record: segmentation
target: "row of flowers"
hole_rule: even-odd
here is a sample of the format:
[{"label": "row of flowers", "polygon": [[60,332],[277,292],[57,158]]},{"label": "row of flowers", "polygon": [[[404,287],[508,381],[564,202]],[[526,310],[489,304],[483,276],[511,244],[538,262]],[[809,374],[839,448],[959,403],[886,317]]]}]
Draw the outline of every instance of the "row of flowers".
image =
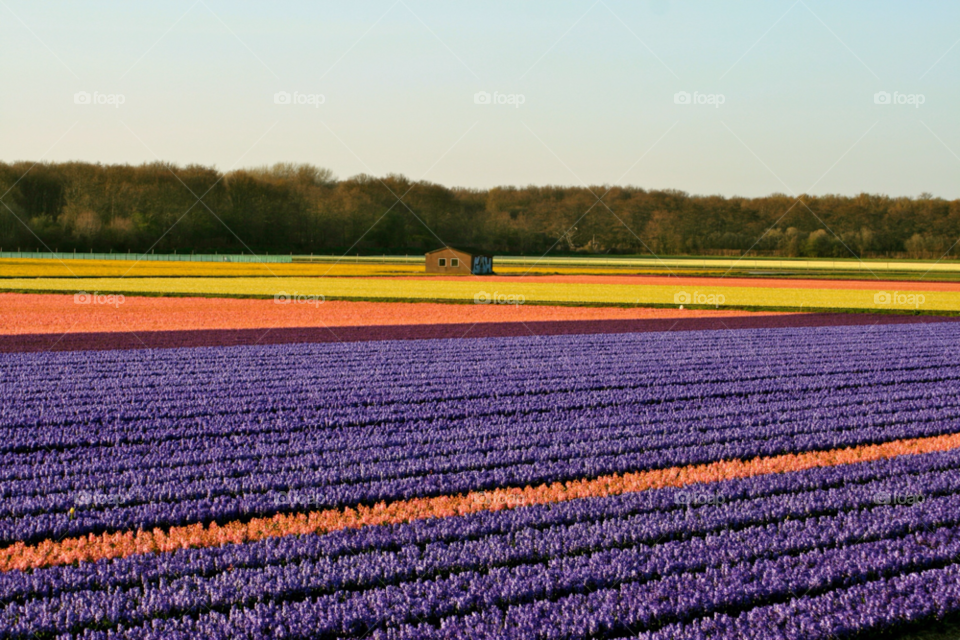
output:
[{"label": "row of flowers", "polygon": [[[272,456],[252,445],[245,459],[203,462],[166,469],[129,469],[100,481],[90,489],[76,489],[91,481],[79,475],[51,476],[8,482],[3,489],[9,500],[0,505],[0,519],[34,517],[34,527],[42,517],[77,509],[77,528],[89,519],[110,517],[103,510],[140,508],[136,518],[155,517],[140,506],[152,503],[190,503],[198,495],[227,509],[231,499],[247,513],[263,515],[264,511],[311,507],[335,507],[337,498],[356,503],[372,497],[363,493],[375,487],[384,492],[376,499],[394,499],[405,496],[388,493],[427,475],[436,474],[431,482],[443,482],[448,490],[469,490],[477,480],[457,478],[467,472],[499,484],[504,473],[521,473],[524,481],[564,479],[565,471],[557,462],[575,459],[591,464],[594,472],[624,471],[665,462],[695,462],[732,455],[808,449],[836,442],[853,443],[899,436],[942,432],[944,423],[960,418],[960,409],[943,407],[925,412],[914,412],[915,424],[889,426],[890,415],[882,414],[866,419],[834,417],[827,428],[795,423],[738,428],[733,426],[716,429],[706,435],[698,432],[656,436],[632,436],[630,427],[615,425],[582,432],[568,428],[560,433],[488,438],[474,451],[468,451],[471,441],[429,446],[412,446],[365,460],[364,452],[343,453],[341,460],[329,452],[315,451],[325,443],[304,443],[306,451],[294,446]],[[210,445],[203,456],[221,453],[225,459],[234,448]],[[886,402],[885,411],[905,411],[909,403]],[[128,469],[135,461],[117,453],[116,460]],[[411,459],[395,459],[406,452]],[[566,435],[567,445],[556,443]]]},{"label": "row of flowers", "polygon": [[[960,337],[960,329],[932,324],[920,330],[890,327],[520,339],[75,354],[2,356],[0,423],[0,542],[0,637],[32,636],[106,638],[370,636],[380,638],[665,636],[776,635],[776,608],[796,605],[803,620],[797,638],[825,628],[839,636],[930,614],[914,576],[942,585],[960,551],[960,367],[945,345]],[[877,592],[859,591],[860,603],[844,600],[846,594],[882,583],[895,600],[894,613],[876,616]],[[835,612],[827,625],[810,616],[818,606]],[[958,600],[937,600],[938,614],[955,612]],[[835,602],[846,602],[851,618],[837,618]]]},{"label": "row of flowers", "polygon": [[[485,360],[482,368],[499,367],[502,375],[444,384],[421,382],[461,350],[478,361],[490,344],[396,345],[385,354],[368,345],[308,346],[191,352],[139,352],[132,357],[98,354],[98,376],[85,372],[75,386],[99,379],[79,403],[48,403],[71,377],[77,356],[44,358],[44,368],[25,356],[5,387],[18,391],[21,401],[3,410],[5,494],[0,509],[0,543],[39,543],[45,539],[272,516],[283,512],[330,509],[476,491],[487,487],[537,485],[667,466],[682,466],[937,435],[953,430],[960,414],[955,392],[960,374],[940,346],[949,329],[931,330],[908,356],[862,341],[867,334],[850,328],[823,334],[814,358],[757,361],[750,369],[730,369],[727,358],[746,339],[757,353],[771,355],[790,341],[810,341],[810,331],[729,337],[705,363],[699,351],[676,353],[685,343],[674,337],[581,336],[534,343],[515,340],[496,343],[531,347],[514,365],[502,353]],[[358,390],[339,393],[333,383],[336,358],[356,369]],[[583,349],[589,354],[557,369],[536,364],[546,360],[564,362],[569,349]],[[180,398],[164,415],[157,409],[167,397]],[[123,394],[111,393],[122,380],[135,380]],[[922,409],[930,396],[943,397],[936,408]],[[289,357],[305,375],[288,375]],[[836,351],[847,352],[848,361],[831,364]],[[675,347],[672,356],[660,352],[665,343]],[[211,398],[204,383],[223,391]],[[358,379],[377,370],[377,381]]]},{"label": "row of flowers", "polygon": [[[312,385],[309,395],[339,407],[386,397],[402,402],[414,390],[417,397],[455,401],[482,394],[485,376],[438,377],[450,357],[455,356],[475,373],[497,372],[503,381],[549,391],[552,381],[564,388],[577,385],[582,376],[607,381],[610,389],[626,383],[653,390],[663,386],[748,382],[768,376],[803,375],[792,383],[810,382],[809,376],[851,370],[883,372],[885,363],[895,369],[906,369],[915,364],[955,364],[941,347],[960,333],[960,325],[937,323],[919,330],[912,326],[814,328],[743,332],[695,332],[507,338],[486,342],[470,340],[432,343],[395,343],[387,351],[377,344],[292,345],[190,352],[164,351],[133,353],[61,353],[44,358],[29,354],[3,356],[10,373],[0,384],[19,401],[0,408],[0,418],[32,424],[60,424],[84,418],[163,415],[177,408],[190,409],[191,400],[209,398],[202,388],[181,388],[173,383],[185,375],[213,375],[218,387],[247,389],[252,378],[259,384],[248,398],[228,398],[234,401],[263,399],[292,404],[275,392],[303,389],[287,375],[292,364]],[[153,386],[156,393],[145,406],[124,406],[122,413],[103,412],[106,392],[133,396],[142,385]],[[33,402],[55,391],[71,403],[42,406]],[[756,360],[738,363],[744,370],[730,371],[730,358],[746,352]],[[56,385],[64,374],[80,386]],[[373,370],[382,372],[384,381],[371,380]],[[803,358],[784,357],[784,353],[803,353]],[[897,347],[905,341],[911,346],[904,352]],[[367,385],[335,384],[364,381]],[[21,385],[26,375],[33,385]],[[562,369],[543,365],[562,364]]]},{"label": "row of flowers", "polygon": [[[317,429],[305,416],[295,415],[293,425],[285,413],[280,424],[263,425],[259,419],[272,416],[270,410],[204,419],[202,425],[181,420],[143,422],[140,440],[128,443],[129,435],[108,425],[100,425],[95,435],[102,439],[112,438],[110,461],[89,455],[79,460],[76,452],[45,456],[42,467],[30,456],[5,455],[6,464],[0,474],[6,494],[12,497],[71,490],[89,477],[101,478],[100,487],[122,486],[128,472],[150,473],[151,482],[200,478],[205,468],[257,460],[267,464],[287,465],[294,459],[305,459],[313,470],[333,469],[346,465],[362,465],[379,477],[395,477],[384,465],[439,457],[564,446],[569,447],[614,442],[629,448],[638,445],[645,450],[730,441],[737,434],[758,437],[809,433],[812,426],[819,430],[885,426],[907,411],[924,420],[952,419],[960,401],[947,394],[955,388],[956,379],[931,381],[919,376],[882,393],[857,387],[835,390],[827,399],[814,395],[827,389],[809,390],[806,399],[792,400],[786,391],[768,391],[751,403],[702,400],[697,408],[677,406],[667,415],[637,401],[578,408],[563,406],[579,398],[551,395],[557,406],[550,412],[539,411],[522,415],[525,428],[521,433],[505,431],[518,414],[471,415],[457,419],[449,416],[346,428]],[[945,394],[935,409],[917,409],[917,403],[932,394]],[[352,467],[346,473],[361,474],[354,481],[375,475]],[[688,423],[709,420],[709,430]],[[84,430],[84,425],[72,424],[57,429]],[[811,425],[813,414],[824,426]],[[461,409],[471,409],[469,400],[462,402]],[[88,448],[100,446],[100,441],[86,444]],[[316,439],[318,430],[325,436],[321,442]],[[430,423],[436,427],[432,432],[424,430]]]},{"label": "row of flowers", "polygon": [[[950,492],[957,482],[960,448],[945,452],[903,456],[856,464],[814,468],[787,474],[770,474],[694,487],[656,489],[602,498],[592,498],[512,509],[486,510],[459,517],[415,520],[402,524],[346,529],[320,536],[288,536],[235,545],[178,550],[170,553],[133,555],[111,561],[52,567],[29,572],[0,572],[0,603],[65,591],[114,589],[158,583],[192,575],[214,575],[235,569],[298,565],[310,561],[346,562],[377,563],[383,554],[417,558],[419,571],[441,573],[451,567],[482,569],[496,556],[508,563],[531,556],[557,555],[721,534],[728,529],[778,524],[882,506],[903,506],[904,502],[884,499],[891,495],[920,495],[929,500]],[[884,525],[913,527],[904,518],[923,517],[927,510],[876,511]],[[832,521],[850,536],[867,538],[876,522],[858,515],[865,529],[855,527],[842,518]],[[712,501],[690,500],[690,496],[717,495],[713,508],[701,508]],[[926,526],[941,526],[949,521],[919,520]],[[843,539],[843,531],[833,530],[837,540]]]},{"label": "row of flowers", "polygon": [[524,505],[546,504],[584,498],[602,497],[666,487],[677,487],[768,474],[784,473],[819,467],[855,463],[960,448],[960,433],[944,436],[896,441],[882,444],[743,460],[723,461],[688,467],[678,467],[523,488],[509,488],[451,496],[415,499],[339,510],[335,509],[295,514],[278,514],[269,518],[255,518],[245,522],[231,522],[221,526],[215,523],[206,527],[200,524],[147,531],[143,530],[94,535],[30,545],[19,542],[0,550],[0,570],[26,569],[145,553],[167,552],[185,548],[243,543],[270,537],[324,533],[346,528],[399,523],[417,519],[457,516]]},{"label": "row of flowers", "polygon": [[452,305],[433,303],[402,304],[329,300],[322,304],[276,304],[274,299],[155,297],[120,296],[121,305],[77,304],[73,295],[0,293],[0,334],[31,334],[44,333],[185,331],[227,329],[256,329],[319,326],[341,327],[428,324],[607,320],[738,315],[743,312],[711,312],[640,308],[549,306],[535,305],[507,308],[501,305]]},{"label": "row of flowers", "polygon": [[[20,582],[60,576],[46,588],[40,585],[4,607],[0,623],[9,632],[63,633],[122,625],[115,637],[154,637],[158,633],[228,637],[242,633],[249,621],[289,616],[271,637],[292,637],[307,628],[330,635],[375,633],[382,637],[527,637],[534,628],[545,637],[581,637],[597,633],[635,633],[680,619],[697,625],[714,611],[737,612],[802,592],[816,594],[887,576],[949,564],[960,551],[960,454],[955,451],[945,455],[902,457],[894,461],[721,483],[715,489],[732,497],[725,506],[646,512],[635,502],[676,503],[679,491],[654,492],[629,502],[606,499],[579,502],[588,517],[560,526],[554,509],[532,509],[507,533],[496,514],[485,515],[487,536],[465,531],[457,543],[435,532],[403,547],[413,526],[370,532],[370,540],[341,540],[338,560],[319,550],[324,538],[294,539],[283,546],[297,549],[239,547],[186,553],[223,556],[215,568],[208,561],[184,565],[182,552],[166,560],[165,578],[148,571],[120,586],[109,575],[130,576],[134,567],[122,562],[86,574],[101,583],[80,585],[72,576],[82,568],[38,572]],[[904,485],[906,478],[932,495],[921,507],[875,506],[871,496]],[[837,485],[828,489],[812,488],[819,484]],[[229,615],[206,612],[229,610]]]}]

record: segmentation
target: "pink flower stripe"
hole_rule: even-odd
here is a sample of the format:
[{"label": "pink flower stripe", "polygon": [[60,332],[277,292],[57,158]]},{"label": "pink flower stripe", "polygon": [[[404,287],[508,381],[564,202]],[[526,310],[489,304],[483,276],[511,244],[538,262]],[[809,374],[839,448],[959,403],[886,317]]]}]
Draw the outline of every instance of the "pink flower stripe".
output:
[{"label": "pink flower stripe", "polygon": [[900,440],[874,445],[756,458],[748,461],[730,460],[701,465],[669,468],[521,488],[508,488],[450,496],[424,498],[352,508],[327,510],[295,514],[285,514],[222,525],[201,523],[164,530],[116,532],[55,541],[51,539],[35,545],[17,543],[0,550],[0,571],[21,570],[128,556],[135,554],[170,552],[180,549],[237,544],[286,535],[322,534],[347,528],[400,523],[429,518],[448,517],[529,505],[553,503],[582,498],[611,496],[665,487],[675,487],[769,474],[790,472],[813,468],[872,461],[899,456],[946,451],[960,447],[960,433],[942,436]]}]

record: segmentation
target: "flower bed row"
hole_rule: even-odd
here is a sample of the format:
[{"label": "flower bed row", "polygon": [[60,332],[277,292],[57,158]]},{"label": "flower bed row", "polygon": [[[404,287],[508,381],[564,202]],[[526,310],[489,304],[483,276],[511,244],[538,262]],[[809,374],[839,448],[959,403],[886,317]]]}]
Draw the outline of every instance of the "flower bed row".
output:
[{"label": "flower bed row", "polygon": [[[35,543],[51,538],[269,517],[276,513],[339,508],[515,486],[537,485],[644,470],[952,434],[958,430],[960,369],[941,345],[957,338],[960,325],[940,324],[910,334],[906,327],[808,329],[748,332],[712,341],[708,335],[593,336],[450,343],[403,343],[385,351],[373,345],[275,347],[168,352],[159,361],[147,350],[130,357],[100,353],[89,360],[98,375],[74,374],[79,356],[10,356],[2,391],[13,401],[0,414],[6,501],[0,508],[0,541]],[[470,373],[446,385],[436,382],[456,357],[471,363]],[[755,358],[730,369],[729,359],[747,348]],[[332,383],[343,360],[353,363],[340,380],[347,393]],[[911,352],[902,355],[896,344],[907,335],[914,339]],[[803,360],[781,355],[803,347],[808,351]],[[929,408],[930,397],[946,399]]]},{"label": "flower bed row", "polygon": [[[577,638],[774,635],[784,626],[784,610],[804,618],[793,635],[868,633],[901,621],[960,612],[960,600],[913,601],[953,578],[960,552],[960,366],[953,347],[960,339],[960,324],[926,324],[455,340],[3,355],[0,361],[0,637],[190,638],[194,637]],[[819,621],[811,614],[843,605],[850,617]],[[876,614],[884,592],[901,599],[883,615]]]},{"label": "flower bed row", "polygon": [[95,333],[262,329],[421,325],[570,321],[668,319],[683,318],[720,318],[741,316],[744,312],[729,310],[683,311],[676,309],[481,304],[451,305],[432,303],[389,303],[312,300],[313,304],[298,303],[294,290],[278,301],[267,299],[126,296],[112,304],[99,304],[89,297],[76,300],[73,295],[0,293],[0,335]]},{"label": "flower bed row", "polygon": [[853,448],[758,458],[746,462],[739,460],[721,461],[693,467],[671,468],[531,487],[498,489],[461,495],[414,499],[353,508],[278,515],[206,527],[198,524],[148,531],[142,530],[45,541],[36,545],[19,542],[0,550],[0,570],[24,569],[126,556],[138,553],[169,552],[180,548],[242,543],[271,537],[324,533],[342,529],[405,522],[418,519],[457,516],[484,511],[560,502],[590,497],[603,497],[670,486],[676,487],[760,475],[792,472],[812,468],[877,460],[892,457],[960,449],[960,433],[947,436],[897,441]]},{"label": "flower bed row", "polygon": [[[291,538],[279,541],[124,559],[96,567],[68,567],[0,576],[0,587],[11,596],[0,614],[0,624],[9,634],[82,632],[86,627],[117,627],[118,637],[149,637],[155,633],[242,634],[242,621],[285,613],[293,627],[337,637],[356,637],[373,631],[387,637],[528,637],[535,619],[539,634],[566,633],[568,637],[588,637],[599,623],[606,634],[657,628],[679,620],[694,623],[717,611],[727,615],[804,591],[815,594],[868,580],[950,564],[960,549],[960,451],[910,457],[699,486],[697,490],[722,499],[695,505],[688,500],[689,491],[670,489],[612,499],[578,500],[555,508],[537,507],[516,511],[360,530],[343,536]],[[877,496],[918,495],[922,498],[906,507]]]}]

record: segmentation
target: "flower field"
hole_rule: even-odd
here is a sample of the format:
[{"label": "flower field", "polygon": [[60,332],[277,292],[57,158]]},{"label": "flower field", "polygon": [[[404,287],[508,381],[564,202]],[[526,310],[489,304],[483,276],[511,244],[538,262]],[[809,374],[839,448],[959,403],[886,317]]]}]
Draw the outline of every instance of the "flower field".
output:
[{"label": "flower field", "polygon": [[0,354],[0,638],[822,638],[865,637],[960,614],[960,322],[469,338]]},{"label": "flower field", "polygon": [[262,297],[271,298],[279,295],[324,296],[325,300],[420,301],[473,303],[483,294],[522,299],[526,304],[637,305],[691,306],[704,308],[737,307],[784,310],[841,310],[956,312],[960,307],[960,288],[954,283],[872,283],[861,288],[835,288],[825,284],[816,287],[760,286],[752,282],[730,287],[723,279],[706,279],[700,287],[694,279],[661,278],[655,283],[632,284],[630,279],[598,276],[491,279],[480,277],[467,277],[454,280],[435,278],[239,277],[227,278],[184,277],[180,278],[12,278],[0,280],[0,291],[76,293],[80,291],[108,293],[162,295]]},{"label": "flower field", "polygon": [[367,276],[423,275],[423,265],[353,263],[348,260],[318,263],[234,262],[209,262],[134,260],[77,260],[67,259],[29,259],[0,258],[0,271],[7,277],[58,277],[62,278],[83,277],[256,277],[299,276]]},{"label": "flower field", "polygon": [[359,301],[319,301],[315,304],[276,304],[274,300],[254,299],[125,296],[121,304],[76,304],[73,295],[0,293],[0,335],[50,333],[181,331],[223,329],[256,329],[304,327],[350,327],[428,324],[432,325],[475,323],[661,319],[701,317],[720,318],[743,316],[743,312],[723,309],[694,310],[602,307],[560,307],[541,305],[455,305],[431,303],[384,304]]}]

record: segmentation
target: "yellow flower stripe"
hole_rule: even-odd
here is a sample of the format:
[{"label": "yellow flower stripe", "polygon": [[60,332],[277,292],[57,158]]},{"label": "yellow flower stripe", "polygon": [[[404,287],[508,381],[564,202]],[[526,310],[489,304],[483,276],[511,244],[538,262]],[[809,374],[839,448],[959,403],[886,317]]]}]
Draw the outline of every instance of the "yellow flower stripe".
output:
[{"label": "yellow flower stripe", "polygon": [[921,311],[960,311],[960,291],[913,291],[804,288],[734,287],[616,284],[487,280],[473,276],[457,280],[374,278],[275,277],[184,278],[76,278],[0,279],[0,290],[161,294],[184,295],[273,297],[281,293],[293,295],[322,295],[329,299],[356,299],[473,302],[484,293],[497,295],[493,299],[521,300],[525,303],[651,305],[722,307],[742,307],[800,309],[839,309]]},{"label": "yellow flower stripe", "polygon": [[[355,263],[346,258],[341,262],[329,260],[323,262],[265,263],[152,261],[47,259],[18,259],[0,258],[0,276],[31,278],[38,277],[101,277],[212,276],[360,276],[371,277],[408,276],[426,276],[423,263]],[[563,266],[546,263],[532,266],[501,264],[496,269],[497,274],[528,275],[561,274],[578,275],[586,274],[605,275],[633,274],[637,272],[671,274],[667,267],[603,266]],[[716,275],[723,275],[722,269]]]}]

